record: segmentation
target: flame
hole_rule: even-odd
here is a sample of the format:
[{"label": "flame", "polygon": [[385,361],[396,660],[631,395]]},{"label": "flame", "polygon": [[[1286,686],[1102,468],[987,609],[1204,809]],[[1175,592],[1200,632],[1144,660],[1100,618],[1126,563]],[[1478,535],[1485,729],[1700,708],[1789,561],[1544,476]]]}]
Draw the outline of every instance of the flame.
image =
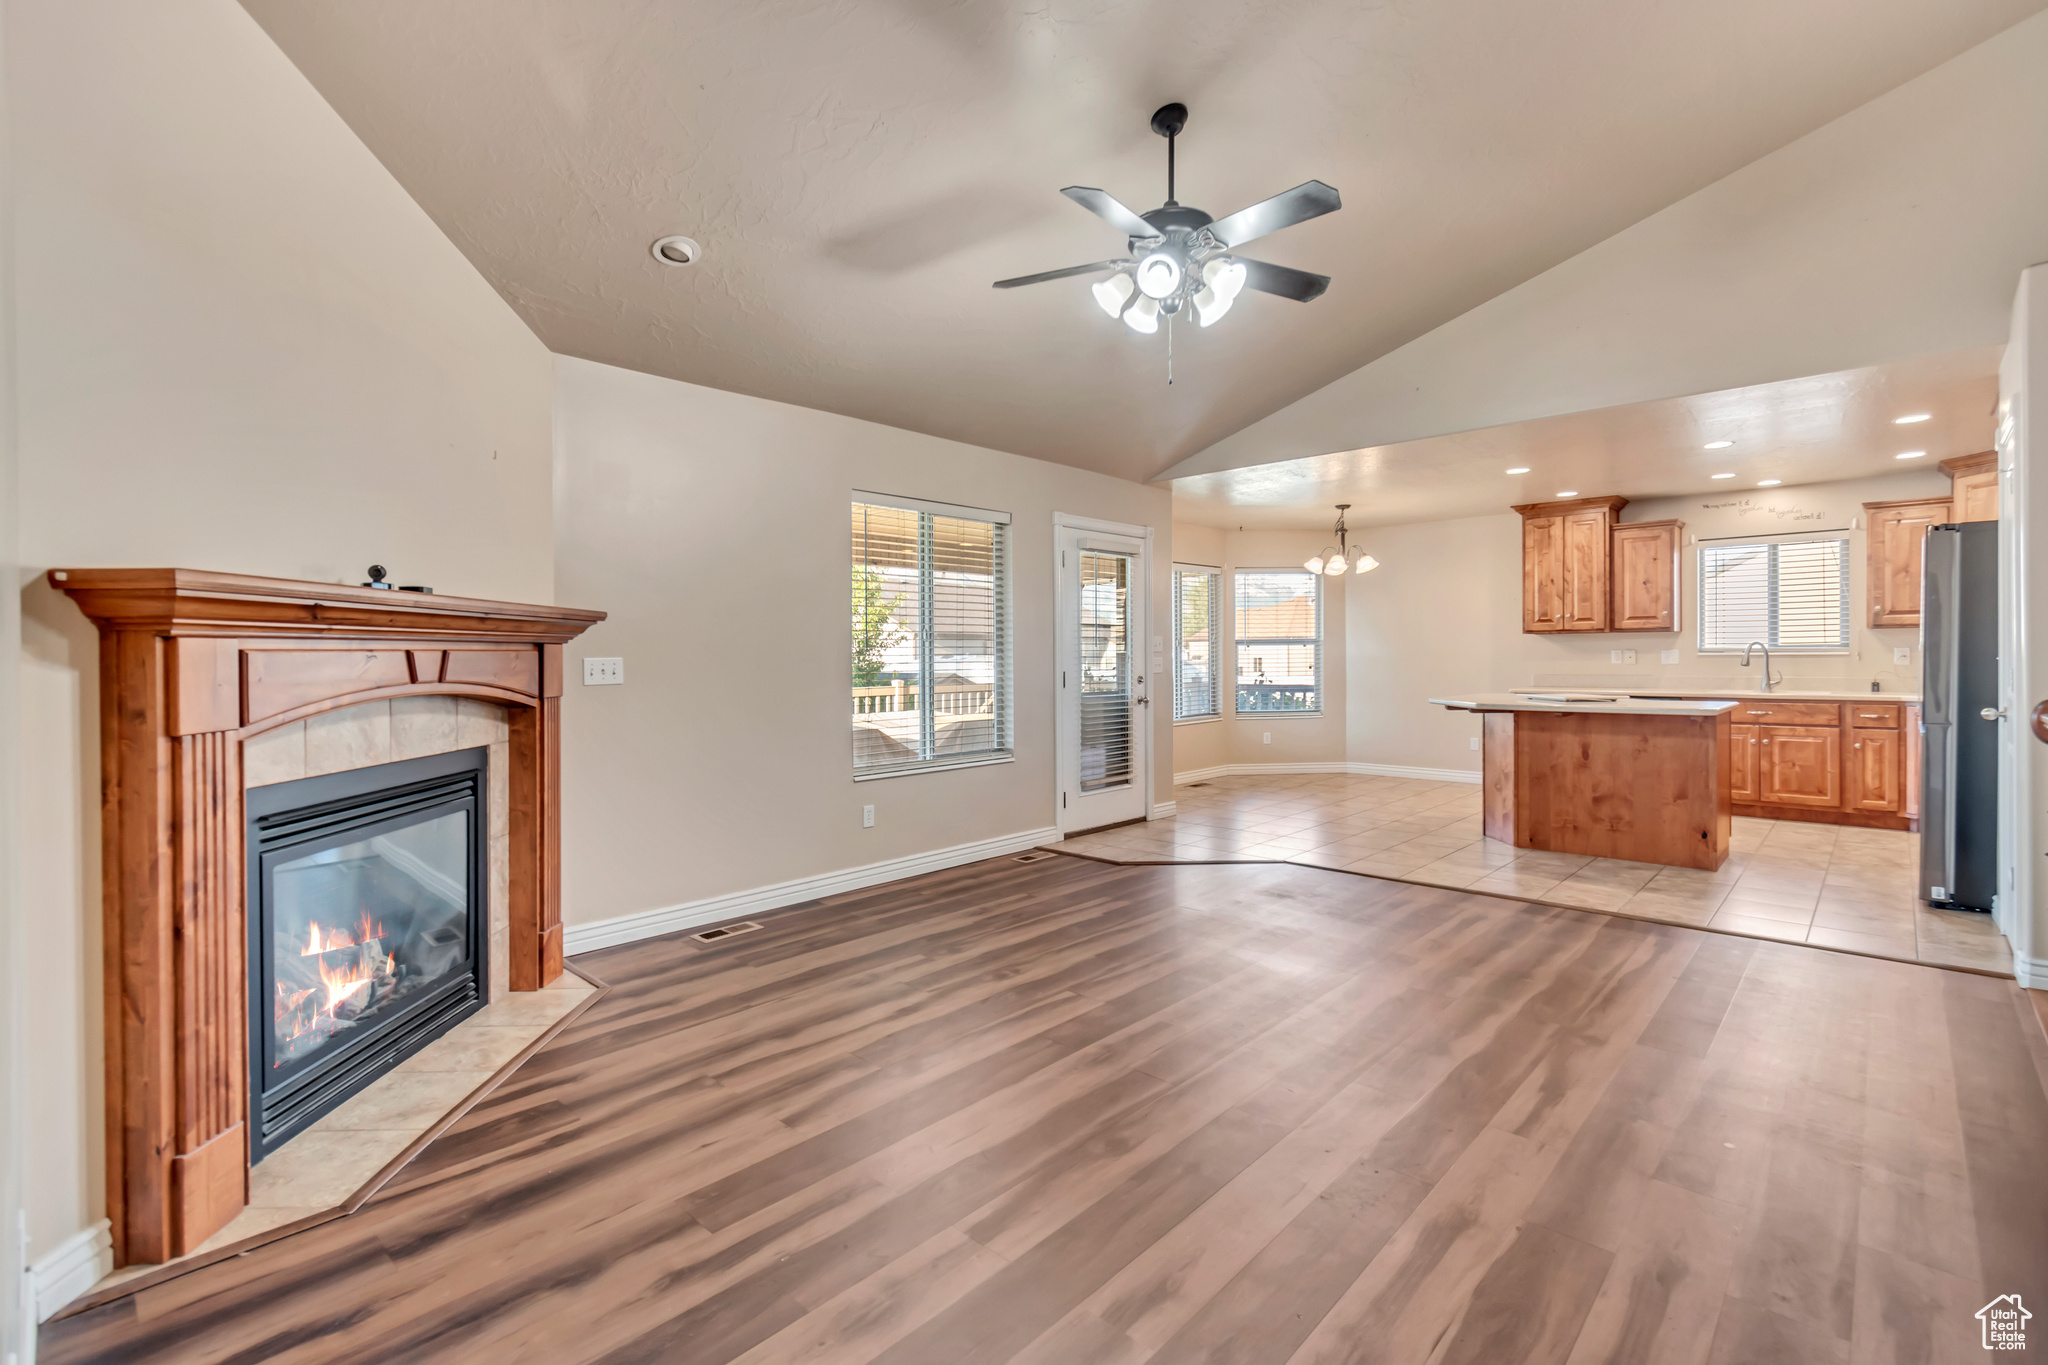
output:
[{"label": "flame", "polygon": [[300,956],[316,956],[322,953],[354,948],[385,937],[385,930],[380,921],[373,921],[366,911],[360,913],[354,933],[338,928],[326,930],[324,936],[320,925],[316,920],[310,923],[307,945],[300,951]]},{"label": "flame", "polygon": [[324,1009],[330,1016],[343,1003],[360,990],[369,985],[372,980],[359,957],[356,962],[344,969],[333,969],[324,959],[318,966],[327,997]]}]

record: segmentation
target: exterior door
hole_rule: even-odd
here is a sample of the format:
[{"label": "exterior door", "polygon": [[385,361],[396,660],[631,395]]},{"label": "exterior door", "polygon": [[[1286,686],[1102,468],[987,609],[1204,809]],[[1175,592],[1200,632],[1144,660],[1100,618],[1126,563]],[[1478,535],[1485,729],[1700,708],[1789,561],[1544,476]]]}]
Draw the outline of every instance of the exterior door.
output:
[{"label": "exterior door", "polygon": [[1149,687],[1143,646],[1146,567],[1145,545],[1141,539],[1063,527],[1060,536],[1060,670],[1058,680],[1060,740],[1058,828],[1069,834],[1149,816],[1148,779]]},{"label": "exterior door", "polygon": [[1760,751],[1761,727],[1756,725],[1731,724],[1731,801],[1753,803],[1759,800],[1758,775]]},{"label": "exterior door", "polygon": [[1764,803],[1835,809],[1840,807],[1841,731],[1836,727],[1808,726],[1763,726],[1759,766],[1761,798]]}]

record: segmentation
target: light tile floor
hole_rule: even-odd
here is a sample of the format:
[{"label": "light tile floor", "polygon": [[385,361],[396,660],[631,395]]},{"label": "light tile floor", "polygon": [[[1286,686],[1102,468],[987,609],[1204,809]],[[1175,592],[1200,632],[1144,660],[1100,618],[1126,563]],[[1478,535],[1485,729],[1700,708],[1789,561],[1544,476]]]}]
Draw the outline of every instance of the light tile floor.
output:
[{"label": "light tile floor", "polygon": [[1336,775],[1276,775],[1221,778],[1177,788],[1175,817],[1067,838],[1058,848],[1116,861],[1287,861],[1406,881],[1488,892],[1666,922],[1942,965],[2011,973],[2010,947],[1986,915],[1935,910],[1917,900],[1917,836],[1903,832],[1736,817],[1728,862],[1713,872],[1517,848],[1482,836],[1479,788],[1472,784]]}]

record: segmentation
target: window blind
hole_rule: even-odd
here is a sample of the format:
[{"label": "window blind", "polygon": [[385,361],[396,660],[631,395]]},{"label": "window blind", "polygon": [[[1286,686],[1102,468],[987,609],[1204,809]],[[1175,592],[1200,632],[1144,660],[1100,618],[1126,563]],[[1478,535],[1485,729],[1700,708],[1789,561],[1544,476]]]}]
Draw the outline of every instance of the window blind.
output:
[{"label": "window blind", "polygon": [[1129,784],[1133,777],[1133,696],[1129,630],[1130,594],[1135,563],[1129,555],[1084,549],[1078,555],[1080,610],[1078,614],[1079,710],[1079,784],[1086,793]]},{"label": "window blind", "polygon": [[1312,712],[1320,710],[1321,617],[1320,610],[1321,577],[1303,571],[1247,570],[1235,574],[1236,711],[1240,712]]},{"label": "window blind", "polygon": [[1220,573],[1215,569],[1175,567],[1173,575],[1174,647],[1174,719],[1179,720],[1220,715],[1220,683],[1217,660]]},{"label": "window blind", "polygon": [[863,502],[852,503],[851,718],[855,776],[885,775],[1007,756],[1010,750],[1010,668],[1007,608],[1007,523],[1003,520]]},{"label": "window blind", "polygon": [[1704,651],[1741,649],[1754,640],[1776,649],[1846,649],[1849,641],[1849,539],[1834,536],[1799,540],[1701,546],[1699,648]]}]

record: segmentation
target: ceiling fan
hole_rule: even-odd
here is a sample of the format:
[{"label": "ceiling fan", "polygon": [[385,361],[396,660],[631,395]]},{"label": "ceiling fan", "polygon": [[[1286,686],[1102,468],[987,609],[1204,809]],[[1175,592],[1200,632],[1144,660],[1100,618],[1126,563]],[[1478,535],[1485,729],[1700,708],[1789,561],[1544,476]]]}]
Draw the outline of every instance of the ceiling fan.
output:
[{"label": "ceiling fan", "polygon": [[1075,186],[1060,192],[1127,234],[1129,256],[997,281],[993,287],[1003,289],[1107,271],[1114,272],[1091,287],[1096,300],[1110,317],[1120,317],[1136,332],[1150,334],[1191,304],[1203,328],[1221,319],[1244,287],[1303,302],[1317,298],[1329,287],[1329,277],[1237,256],[1234,249],[1259,237],[1341,208],[1338,190],[1315,179],[1220,219],[1175,201],[1174,139],[1186,124],[1188,109],[1174,102],[1154,112],[1150,128],[1168,141],[1168,193],[1165,205],[1140,215],[1101,189]]}]

